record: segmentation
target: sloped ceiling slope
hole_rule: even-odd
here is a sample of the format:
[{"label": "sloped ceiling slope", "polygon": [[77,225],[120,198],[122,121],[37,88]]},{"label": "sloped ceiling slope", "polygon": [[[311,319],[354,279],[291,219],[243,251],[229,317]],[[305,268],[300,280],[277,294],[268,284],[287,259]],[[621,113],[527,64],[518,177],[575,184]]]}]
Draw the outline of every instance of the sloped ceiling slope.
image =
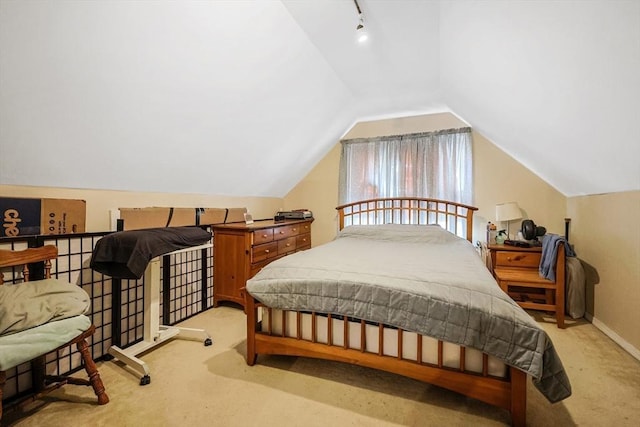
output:
[{"label": "sloped ceiling slope", "polygon": [[356,45],[354,37],[357,16],[353,0],[295,1],[93,1],[28,2],[0,0],[0,184],[7,184],[248,196],[284,196],[356,121],[451,110],[566,195],[571,195],[640,189],[638,114],[640,110],[640,2],[619,0],[580,2],[359,0],[371,38],[367,45]]},{"label": "sloped ceiling slope", "polygon": [[441,85],[443,98],[448,106],[481,133],[567,196],[614,192],[640,189],[640,21],[640,1],[557,1],[441,2]]},{"label": "sloped ceiling slope", "polygon": [[270,1],[76,1],[34,2],[2,1],[0,9],[0,118],[1,138],[0,183],[102,189],[195,193],[248,196],[283,196],[328,149],[328,140],[335,141],[354,119],[352,94],[280,2]]}]

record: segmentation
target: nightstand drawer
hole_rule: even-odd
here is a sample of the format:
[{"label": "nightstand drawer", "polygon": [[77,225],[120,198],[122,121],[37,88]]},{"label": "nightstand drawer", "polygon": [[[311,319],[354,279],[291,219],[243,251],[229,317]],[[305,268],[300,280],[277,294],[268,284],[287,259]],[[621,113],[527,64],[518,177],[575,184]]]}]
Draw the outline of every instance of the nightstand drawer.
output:
[{"label": "nightstand drawer", "polygon": [[541,254],[538,252],[528,252],[506,251],[496,251],[496,266],[509,267],[537,268],[540,264]]}]

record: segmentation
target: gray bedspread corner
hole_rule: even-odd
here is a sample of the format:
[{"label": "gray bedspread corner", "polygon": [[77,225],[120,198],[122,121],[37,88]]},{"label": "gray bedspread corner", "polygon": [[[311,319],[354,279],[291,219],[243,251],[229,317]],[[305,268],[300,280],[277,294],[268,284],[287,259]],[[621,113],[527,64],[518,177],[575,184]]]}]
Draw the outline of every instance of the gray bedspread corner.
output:
[{"label": "gray bedspread corner", "polygon": [[533,377],[533,384],[551,403],[555,403],[565,399],[571,396],[572,392],[570,381],[559,357],[550,339],[546,339],[546,347],[542,359],[542,377]]},{"label": "gray bedspread corner", "polygon": [[570,382],[550,338],[521,307],[502,292],[471,244],[437,227],[417,228],[399,233],[394,227],[352,228],[329,243],[276,260],[264,268],[247,283],[247,291],[259,301],[270,307],[288,310],[305,310],[351,316],[362,319],[382,323],[483,351],[531,375],[537,388],[551,402],[562,400],[571,394]]}]

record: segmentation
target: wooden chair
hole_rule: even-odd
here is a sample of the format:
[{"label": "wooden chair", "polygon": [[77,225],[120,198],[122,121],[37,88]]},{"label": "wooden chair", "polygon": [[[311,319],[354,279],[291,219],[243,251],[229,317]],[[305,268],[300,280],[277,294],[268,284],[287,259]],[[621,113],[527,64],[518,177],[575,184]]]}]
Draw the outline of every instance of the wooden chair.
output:
[{"label": "wooden chair", "polygon": [[[2,389],[5,384],[7,370],[24,363],[31,361],[34,392],[27,397],[20,399],[14,405],[27,400],[34,400],[49,392],[54,390],[67,383],[79,385],[92,386],[100,405],[108,403],[109,399],[106,393],[96,365],[92,359],[86,339],[94,333],[95,327],[85,315],[79,315],[67,319],[49,322],[21,331],[10,334],[0,335],[0,367],[0,421],[2,417]],[[28,286],[30,275],[28,265],[44,261],[44,279],[51,279],[51,260],[57,258],[57,248],[51,245],[19,251],[0,250],[0,269],[16,266],[22,266],[23,283],[3,285],[4,277],[0,270],[0,286]],[[88,379],[65,376],[50,376],[45,374],[45,355],[75,344],[81,356]],[[42,336],[48,337],[45,341]]]},{"label": "wooden chair", "polygon": [[510,296],[524,309],[541,310],[555,313],[557,326],[565,329],[565,247],[561,243],[558,247],[555,269],[555,281],[551,281],[540,276],[538,268],[521,268],[513,266],[496,266],[493,273],[501,289]]}]

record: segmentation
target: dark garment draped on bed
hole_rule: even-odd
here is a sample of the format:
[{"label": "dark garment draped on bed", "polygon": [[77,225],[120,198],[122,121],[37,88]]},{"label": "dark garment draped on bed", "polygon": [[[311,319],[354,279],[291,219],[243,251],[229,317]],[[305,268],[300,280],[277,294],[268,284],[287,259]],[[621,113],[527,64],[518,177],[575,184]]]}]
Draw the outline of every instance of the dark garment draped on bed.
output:
[{"label": "dark garment draped on bed", "polygon": [[149,262],[155,257],[177,250],[200,245],[209,242],[211,238],[211,233],[199,227],[177,227],[155,228],[117,232],[106,236],[98,241],[93,251],[90,266],[94,270],[114,278],[125,279],[137,279],[141,278]]}]

